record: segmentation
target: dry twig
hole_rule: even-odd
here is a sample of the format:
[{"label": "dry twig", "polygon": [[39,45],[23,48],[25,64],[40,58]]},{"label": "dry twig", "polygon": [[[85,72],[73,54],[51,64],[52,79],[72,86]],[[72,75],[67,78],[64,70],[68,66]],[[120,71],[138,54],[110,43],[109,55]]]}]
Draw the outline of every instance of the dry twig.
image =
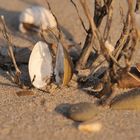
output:
[{"label": "dry twig", "polygon": [[109,34],[111,26],[113,13],[113,9],[111,5],[110,7],[107,8],[109,8],[108,11],[106,24],[103,35],[105,41],[108,40],[109,36]]},{"label": "dry twig", "polygon": [[91,26],[92,32],[95,38],[96,37],[98,39],[100,46],[101,50],[101,54],[103,54],[103,55],[108,62],[110,63],[110,59],[118,66],[121,68],[120,64],[118,63],[116,59],[115,59],[111,53],[108,53],[108,51],[105,45],[105,42],[103,38],[95,24],[90,13],[90,11],[87,4],[86,0],[80,0],[82,6],[84,10],[85,14],[87,17]]},{"label": "dry twig", "polygon": [[108,12],[108,8],[109,8],[112,2],[112,0],[106,0],[104,1],[105,3],[103,7],[100,5],[98,1],[100,0],[95,0],[95,9],[94,20],[97,27],[99,27],[103,18],[107,13]]},{"label": "dry twig", "polygon": [[15,57],[13,51],[13,45],[11,40],[11,36],[9,34],[7,30],[6,24],[4,18],[4,16],[2,16],[1,15],[0,20],[3,26],[2,32],[3,34],[3,36],[6,40],[7,41],[9,54],[14,65],[16,72],[13,78],[14,78],[14,82],[18,84],[20,87],[21,85],[20,77],[21,73],[21,72],[18,67],[16,63]]},{"label": "dry twig", "polygon": [[82,26],[86,33],[88,33],[88,30],[87,30],[83,21],[79,13],[78,8],[76,4],[73,0],[70,0],[72,4],[73,4],[75,8],[80,21]]},{"label": "dry twig", "polygon": [[[95,33],[94,31],[93,33],[94,28],[93,30],[94,26],[96,27],[100,27],[99,26],[103,18],[107,13],[107,8],[109,8],[112,2],[112,0],[108,0],[104,3],[106,4],[102,7],[98,7],[97,1],[95,1],[95,13],[94,18],[95,22],[94,24],[95,24],[93,27],[92,23],[93,24],[93,17],[91,15],[89,10],[87,6],[85,7],[82,6],[84,10],[85,14],[87,17],[89,21],[89,27],[90,25],[88,32],[87,30],[87,35],[85,41],[82,51],[81,56],[80,54],[79,60],[77,64],[77,67],[80,68],[84,68],[86,64],[90,54],[92,51],[94,49],[96,53],[98,52],[99,48],[95,48],[99,45],[95,45],[95,41],[94,41],[97,37]],[[82,1],[79,2],[82,4]],[[83,3],[85,3],[84,1]]]}]

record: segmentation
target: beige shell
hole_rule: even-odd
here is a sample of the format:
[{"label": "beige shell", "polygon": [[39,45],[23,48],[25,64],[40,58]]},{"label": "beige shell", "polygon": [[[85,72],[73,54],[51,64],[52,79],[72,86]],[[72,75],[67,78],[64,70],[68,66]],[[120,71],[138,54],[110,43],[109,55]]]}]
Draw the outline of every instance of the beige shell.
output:
[{"label": "beige shell", "polygon": [[26,27],[25,29],[24,24],[27,24],[32,25],[43,30],[45,30],[49,27],[50,28],[56,28],[57,24],[55,19],[51,12],[47,9],[43,8],[45,7],[38,6],[35,6],[28,8],[23,11],[20,16],[19,21],[20,21],[19,30],[24,33],[27,32]]},{"label": "beige shell", "polygon": [[112,53],[114,50],[114,48],[112,44],[107,40],[106,42],[105,40],[105,46],[109,53]]},{"label": "beige shell", "polygon": [[103,125],[99,122],[88,121],[90,122],[85,122],[80,124],[78,127],[78,128],[80,131],[91,132],[99,132],[101,130],[102,126]]}]

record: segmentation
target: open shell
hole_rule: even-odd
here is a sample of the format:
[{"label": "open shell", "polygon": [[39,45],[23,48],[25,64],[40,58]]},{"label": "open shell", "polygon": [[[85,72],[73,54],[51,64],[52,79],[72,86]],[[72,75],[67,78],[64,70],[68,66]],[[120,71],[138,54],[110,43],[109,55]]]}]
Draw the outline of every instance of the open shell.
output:
[{"label": "open shell", "polygon": [[55,75],[56,83],[59,84],[61,83],[63,85],[67,85],[71,79],[72,77],[73,71],[72,69],[73,65],[72,67],[72,62],[70,57],[66,50],[60,42],[59,41],[57,48],[58,46],[57,50],[56,59],[55,69],[54,72],[55,70]]},{"label": "open shell", "polygon": [[37,28],[39,29],[46,30],[48,27],[54,29],[52,28],[56,28],[57,24],[55,19],[51,12],[43,7],[39,6],[33,6],[31,7],[26,9],[21,13],[19,21],[20,21],[19,30],[24,33],[27,32],[28,29],[33,28]]},{"label": "open shell", "polygon": [[29,67],[29,72],[30,78],[32,82],[33,85],[37,88],[42,88],[46,86],[50,81],[50,79],[53,73],[52,58],[51,53],[49,49],[49,46],[44,42],[40,41],[38,42],[37,42],[32,51],[31,56],[30,54],[29,64],[28,69]]}]

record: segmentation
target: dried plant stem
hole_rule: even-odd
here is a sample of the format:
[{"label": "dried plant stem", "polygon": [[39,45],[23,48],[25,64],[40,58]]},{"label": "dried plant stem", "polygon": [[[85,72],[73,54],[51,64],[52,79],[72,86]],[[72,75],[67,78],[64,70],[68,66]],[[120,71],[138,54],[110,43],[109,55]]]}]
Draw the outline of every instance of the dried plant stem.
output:
[{"label": "dried plant stem", "polygon": [[1,16],[0,19],[3,26],[2,33],[3,31],[3,35],[6,40],[8,44],[8,48],[9,54],[13,62],[16,72],[14,79],[15,81],[14,82],[20,85],[21,85],[20,77],[21,73],[21,72],[18,67],[16,63],[16,62],[13,51],[13,45],[11,41],[11,37],[9,35],[7,31],[6,22],[5,24],[4,16]]},{"label": "dried plant stem", "polygon": [[134,10],[135,8],[133,2],[134,1],[128,0],[129,10],[131,19],[132,29],[131,33],[132,39],[132,43],[130,49],[131,49],[131,53],[128,60],[129,62],[130,64],[132,59],[132,58],[135,51],[136,45],[138,41],[138,37],[136,28],[135,27],[135,23]]},{"label": "dried plant stem", "polygon": [[95,73],[96,71],[102,67],[102,63],[103,65],[106,61],[102,55],[99,55],[97,59],[99,59],[94,62],[96,63],[93,63],[90,69],[91,69],[91,74]]},{"label": "dried plant stem", "polygon": [[[115,58],[118,60],[120,59],[123,54],[125,58],[125,66],[123,70],[123,73],[122,73],[118,76],[117,81],[118,81],[121,76],[120,75],[124,75],[122,74],[127,73],[130,69],[132,57],[134,53],[135,49],[138,39],[136,32],[135,25],[134,27],[135,23],[134,12],[133,1],[129,0],[128,1],[128,10],[127,17],[126,21],[124,25],[123,31],[120,38],[116,44],[114,54]],[[113,66],[114,72],[115,70],[115,66]],[[122,70],[117,70],[120,71]]]},{"label": "dried plant stem", "polygon": [[130,32],[130,28],[131,24],[130,25],[131,21],[130,17],[129,13],[128,13],[126,21],[121,35],[115,46],[115,50],[114,50],[113,54],[117,60],[118,58],[118,57],[120,54],[124,46],[124,45],[126,42]]},{"label": "dried plant stem", "polygon": [[99,27],[101,23],[103,18],[107,13],[107,11],[111,4],[113,0],[104,0],[105,5],[103,7],[101,6],[100,5],[98,1],[99,0],[95,0],[95,9],[94,20],[97,27]]},{"label": "dried plant stem", "polygon": [[59,22],[58,21],[56,16],[52,10],[52,9],[49,2],[47,1],[49,0],[45,0],[48,6],[48,7],[55,19],[57,24],[57,28],[59,32],[59,39],[63,38],[62,37],[62,35]]},{"label": "dried plant stem", "polygon": [[[84,68],[86,64],[90,54],[93,49],[96,51],[94,52],[98,52],[99,48],[94,47],[93,45],[95,45],[95,41],[97,38],[96,34],[97,33],[93,32],[94,28],[94,26],[98,26],[97,27],[100,25],[96,23],[96,25],[93,25],[93,18],[90,13],[90,11],[88,7],[89,6],[84,6],[85,1],[81,2],[83,1],[80,0],[80,2],[84,10],[85,14],[86,15],[89,22],[89,26],[90,26],[88,31],[86,30],[84,26],[83,27],[84,29],[87,33],[86,42],[85,40],[84,46],[82,50],[82,52],[79,58],[79,60],[77,64],[77,68]],[[104,8],[99,7],[101,8],[100,11],[102,8],[102,13],[105,12],[104,14],[98,15],[96,16],[100,16],[98,18],[98,20],[101,20],[98,23],[100,22],[100,24],[103,18],[107,13],[107,7],[109,7],[112,1],[113,0],[109,0],[106,2],[106,6],[102,7]],[[78,9],[75,3],[72,2],[74,5],[78,13]],[[80,15],[79,17],[80,21],[81,21],[82,25],[84,25],[82,19],[81,20]],[[99,10],[97,9],[96,9],[97,7],[95,7],[95,12],[96,15],[96,10]],[[96,2],[95,1],[95,6],[96,6]],[[79,13],[77,14],[79,15]],[[94,17],[95,19],[95,16]],[[109,30],[108,31],[109,33]]]},{"label": "dried plant stem", "polygon": [[135,22],[134,13],[133,8],[134,10],[133,6],[133,2],[130,0],[128,0],[128,4],[129,8],[126,21],[124,26],[123,31],[120,38],[116,44],[115,48],[116,48],[113,53],[116,59],[118,60],[118,58],[123,49],[125,45],[125,43],[126,43],[130,33],[131,28],[134,29],[135,27],[134,28]]},{"label": "dried plant stem", "polygon": [[140,10],[140,0],[136,0],[136,6],[135,11],[136,11]]},{"label": "dried plant stem", "polygon": [[80,58],[77,64],[77,68],[80,69],[78,68],[83,68],[81,69],[85,68],[85,66],[87,62],[88,58],[90,54],[93,49],[93,39],[90,27],[89,30],[87,30],[81,17],[79,13],[78,8],[76,4],[73,0],[71,0],[71,2],[74,6],[75,8],[80,21],[83,28],[87,34],[87,36],[85,42],[85,43],[81,52],[81,54],[79,58]]},{"label": "dried plant stem", "polygon": [[105,41],[108,40],[109,36],[109,34],[111,26],[113,13],[113,9],[112,6],[110,6],[108,12],[106,25],[104,31],[103,36]]},{"label": "dried plant stem", "polygon": [[[107,19],[106,24],[103,35],[105,41],[108,40],[109,36],[110,29],[112,21],[113,11],[113,9],[111,5],[109,5],[111,6],[107,8],[109,8],[108,11]],[[106,62],[104,57],[101,55],[99,55],[96,61],[92,63],[91,69],[91,73],[93,73],[98,69],[103,66],[101,65],[104,64],[104,62]]]},{"label": "dried plant stem", "polygon": [[94,30],[95,30],[94,27],[96,27],[95,22],[94,24],[93,18],[90,12],[89,8],[87,4],[87,1],[85,0],[80,0],[80,2],[83,8],[85,14],[89,22],[90,27],[92,30],[93,35],[96,39],[97,37],[97,35]]},{"label": "dried plant stem", "polygon": [[111,53],[109,53],[104,43],[105,42],[96,26],[94,22],[90,13],[90,11],[88,7],[87,2],[86,0],[80,0],[80,2],[84,10],[85,14],[87,17],[87,18],[89,21],[92,31],[92,32],[95,38],[96,37],[98,40],[100,45],[101,51],[101,52],[107,61],[110,63],[110,57],[111,59],[115,64],[121,68],[122,68],[120,65]]},{"label": "dried plant stem", "polygon": [[92,52],[94,43],[94,38],[92,37],[93,38],[88,38],[88,41],[85,48],[83,49],[79,60],[78,63],[77,68],[80,69],[78,68],[82,69],[86,67],[86,64],[90,54]]},{"label": "dried plant stem", "polygon": [[82,26],[86,33],[88,33],[88,30],[87,30],[83,21],[79,13],[78,8],[76,4],[73,0],[70,0],[72,4],[73,4],[75,8],[80,21]]}]

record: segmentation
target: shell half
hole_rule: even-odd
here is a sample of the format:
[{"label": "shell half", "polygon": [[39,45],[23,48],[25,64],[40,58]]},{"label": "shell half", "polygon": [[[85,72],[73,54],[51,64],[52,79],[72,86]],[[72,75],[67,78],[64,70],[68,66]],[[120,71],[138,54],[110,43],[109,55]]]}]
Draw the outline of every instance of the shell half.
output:
[{"label": "shell half", "polygon": [[53,73],[52,58],[51,53],[49,49],[49,46],[44,42],[40,41],[36,43],[31,53],[29,61],[29,65],[28,66],[30,78],[32,82],[32,83],[35,87],[40,89],[41,88],[45,87],[48,83],[49,82],[51,77]]},{"label": "shell half", "polygon": [[57,46],[56,62],[54,71],[55,75],[55,79],[57,84],[62,84],[64,86],[68,84],[72,77],[73,73],[73,67],[71,59],[67,51],[60,42],[59,42]]}]

